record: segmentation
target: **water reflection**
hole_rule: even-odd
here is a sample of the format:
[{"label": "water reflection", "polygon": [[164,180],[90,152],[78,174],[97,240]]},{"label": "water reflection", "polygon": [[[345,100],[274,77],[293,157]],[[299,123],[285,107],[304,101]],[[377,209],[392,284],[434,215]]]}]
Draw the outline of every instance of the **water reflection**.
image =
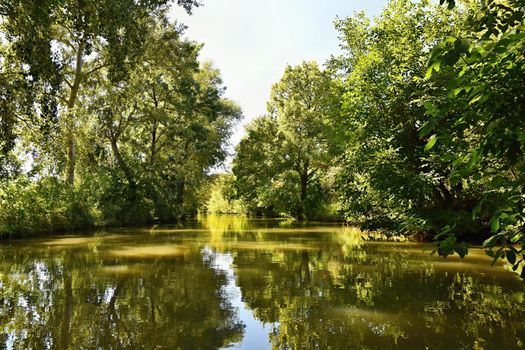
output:
[{"label": "water reflection", "polygon": [[268,334],[274,333],[278,324],[265,324],[254,317],[253,313],[242,300],[241,291],[237,284],[235,272],[233,269],[233,257],[228,253],[218,253],[207,247],[202,250],[204,259],[209,262],[214,269],[226,275],[227,282],[222,291],[226,293],[230,302],[237,310],[245,328],[244,336],[242,340],[229,346],[228,349],[257,349],[270,348],[270,343],[268,339]]},{"label": "water reflection", "polygon": [[429,256],[429,247],[406,243],[362,242],[360,231],[328,225],[303,226],[283,225],[275,220],[250,220],[244,217],[211,216],[180,226],[114,230],[93,235],[51,238],[0,245],[0,348],[15,349],[117,348],[248,349],[290,349],[419,348],[440,349],[523,348],[525,339],[524,304],[525,287],[515,275],[499,266],[490,267],[490,260],[480,251],[475,251],[463,262]]},{"label": "water reflection", "polygon": [[[220,292],[227,281],[224,273],[211,269],[198,250],[189,251],[185,254],[152,254],[150,246],[146,251],[125,249],[126,254],[105,254],[106,250],[112,253],[120,244],[112,242],[103,244],[96,251],[80,248],[60,251],[26,247],[19,249],[18,245],[2,248],[2,268],[0,300],[0,331],[4,347],[20,349],[113,348],[218,348],[242,339],[243,327],[226,295]],[[135,251],[138,255],[132,256],[129,251]]]}]

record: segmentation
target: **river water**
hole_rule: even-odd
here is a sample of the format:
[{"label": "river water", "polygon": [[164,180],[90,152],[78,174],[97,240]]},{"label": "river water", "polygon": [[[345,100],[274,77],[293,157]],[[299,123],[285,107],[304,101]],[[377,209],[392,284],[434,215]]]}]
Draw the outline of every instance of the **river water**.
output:
[{"label": "river water", "polygon": [[455,257],[445,259],[430,255],[433,246],[420,244],[363,240],[363,232],[338,225],[314,224],[294,226],[280,220],[252,220],[238,216],[206,216],[179,226],[115,229],[80,235],[49,237],[0,244],[0,349],[356,349],[519,349],[525,347],[525,286],[518,276],[499,264],[493,266],[482,250],[472,249],[467,258],[462,261]]}]

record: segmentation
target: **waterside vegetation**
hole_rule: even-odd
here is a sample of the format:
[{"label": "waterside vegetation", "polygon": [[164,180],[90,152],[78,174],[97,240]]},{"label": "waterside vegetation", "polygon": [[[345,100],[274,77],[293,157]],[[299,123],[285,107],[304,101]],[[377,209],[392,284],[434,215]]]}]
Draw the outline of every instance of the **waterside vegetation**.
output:
[{"label": "waterside vegetation", "polygon": [[517,271],[524,256],[525,179],[524,175],[525,125],[525,97],[523,81],[525,70],[525,4],[521,1],[444,1],[448,6],[440,6],[430,1],[391,0],[378,17],[371,19],[360,13],[348,18],[336,19],[335,25],[340,35],[342,54],[334,56],[321,67],[311,61],[287,68],[281,80],[274,85],[268,105],[268,114],[255,119],[247,128],[246,136],[239,144],[233,166],[237,193],[248,212],[283,214],[303,220],[336,214],[361,228],[386,230],[398,234],[425,236],[438,241],[437,253],[444,256],[456,253],[463,257],[469,251],[465,241],[484,242],[494,259],[506,257]]},{"label": "waterside vegetation", "polygon": [[[342,51],[323,64],[308,62],[286,68],[280,81],[272,87],[267,114],[252,120],[235,152],[231,173],[210,176],[210,170],[225,160],[232,126],[242,118],[239,106],[226,98],[218,69],[197,59],[201,45],[182,38],[184,28],[168,21],[169,0],[131,2],[126,0],[77,2],[70,0],[35,2],[1,0],[0,7],[0,237],[11,237],[49,231],[65,231],[99,225],[118,225],[177,220],[200,211],[288,216],[299,220],[340,219],[365,229],[377,229],[404,235],[423,234],[438,241],[437,252],[443,256],[468,253],[467,240],[483,241],[494,259],[504,258],[518,270],[524,261],[525,189],[525,84],[525,2],[518,0],[442,0],[440,6],[431,1],[391,0],[376,19],[360,14],[335,20]],[[199,4],[192,0],[176,1],[188,11]]]},{"label": "waterside vegetation", "polygon": [[[224,160],[231,127],[241,116],[240,108],[233,102],[224,98],[224,87],[218,70],[208,63],[200,63],[198,57],[201,45],[182,38],[184,28],[169,21],[167,15],[172,2],[163,0],[141,2],[119,1],[94,1],[82,2],[63,0],[45,2],[1,1],[0,90],[0,238],[55,231],[67,231],[99,225],[139,224],[156,221],[173,221],[197,212],[201,195],[200,190],[207,177],[207,170]],[[179,0],[177,4],[189,11],[198,4],[192,0]]]}]

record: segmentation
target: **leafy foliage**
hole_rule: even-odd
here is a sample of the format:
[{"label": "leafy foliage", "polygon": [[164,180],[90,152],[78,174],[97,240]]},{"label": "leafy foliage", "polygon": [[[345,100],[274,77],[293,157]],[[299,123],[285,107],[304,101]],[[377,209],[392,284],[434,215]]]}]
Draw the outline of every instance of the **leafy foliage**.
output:
[{"label": "leafy foliage", "polygon": [[305,62],[297,67],[288,66],[281,80],[273,86],[268,108],[269,115],[260,117],[252,122],[247,129],[247,136],[240,142],[234,162],[233,171],[237,179],[239,194],[252,212],[283,213],[301,219],[314,216],[328,199],[321,183],[323,175],[330,166],[330,141],[328,117],[335,112],[338,104],[337,88],[326,71],[321,71],[316,62]]},{"label": "leafy foliage", "polygon": [[[198,63],[200,45],[182,38],[183,28],[167,20],[168,1],[87,1],[56,0],[50,1],[0,1],[0,234],[11,235],[37,231],[67,230],[102,223],[138,223],[156,220],[174,220],[204,208],[202,198],[209,198],[207,210],[290,216],[302,220],[340,216],[357,225],[437,240],[438,255],[468,254],[468,242],[482,242],[494,259],[506,258],[517,272],[524,263],[525,189],[525,88],[525,6],[522,0],[440,1],[441,6],[430,1],[391,0],[378,17],[371,19],[361,13],[334,21],[340,36],[342,53],[330,59],[322,69],[314,61],[286,67],[281,79],[272,88],[267,114],[252,121],[237,149],[231,174],[209,177],[209,170],[226,159],[226,143],[233,124],[242,117],[239,106],[225,98],[220,72],[209,63]],[[200,3],[193,0],[178,0],[188,12]],[[57,179],[65,176],[67,186]]]},{"label": "leafy foliage", "polygon": [[[0,235],[17,235],[46,231],[68,230],[100,224],[137,224],[156,220],[171,221],[196,212],[200,204],[200,189],[207,180],[207,172],[226,158],[226,145],[233,123],[241,117],[240,107],[223,97],[225,89],[218,70],[208,63],[198,63],[200,45],[182,38],[182,28],[166,18],[167,1],[128,2],[85,2],[78,6],[68,1],[55,1],[43,4],[28,2],[4,2],[0,4],[2,39],[0,47],[0,78],[7,83],[0,88],[1,171],[1,199],[5,205],[0,206]],[[177,1],[189,11],[196,1]],[[47,50],[33,51],[36,39]],[[57,179],[65,174],[67,185]]]},{"label": "leafy foliage", "polygon": [[235,177],[230,173],[225,173],[216,175],[210,186],[208,194],[209,198],[203,211],[213,214],[243,214],[245,211],[242,201],[236,198],[237,197],[235,185]]},{"label": "leafy foliage", "polygon": [[470,18],[471,30],[443,41],[434,48],[429,60],[429,73],[434,74],[433,67],[448,66],[456,73],[448,82],[449,92],[444,100],[432,105],[428,124],[439,136],[444,148],[465,138],[469,141],[448,160],[451,167],[450,181],[454,183],[481,184],[484,190],[472,212],[472,216],[478,218],[489,228],[492,236],[483,243],[488,248],[499,247],[495,252],[489,252],[496,259],[506,257],[516,271],[523,259],[523,231],[525,223],[524,171],[525,127],[523,117],[525,110],[525,94],[523,88],[523,78],[525,70],[525,6],[522,1],[510,1],[506,3],[492,0],[487,1],[480,15]]},{"label": "leafy foliage", "polygon": [[[259,118],[248,127],[248,135],[239,146],[234,168],[240,195],[249,206],[301,217],[304,199],[312,200],[305,208],[327,201],[327,187],[337,195],[339,211],[348,221],[366,228],[382,229],[423,238],[433,238],[438,242],[437,253],[443,256],[457,253],[462,257],[469,253],[466,241],[485,244],[494,259],[507,258],[517,271],[524,260],[523,229],[525,224],[524,167],[525,134],[524,121],[525,8],[522,1],[466,1],[459,4],[451,0],[441,0],[442,6],[426,1],[395,0],[388,3],[382,14],[372,20],[361,13],[349,18],[337,19],[335,25],[340,34],[342,54],[327,61],[326,82],[321,83],[315,74],[306,72],[307,65],[287,70],[282,80],[274,86],[269,104],[269,115]],[[301,167],[316,165],[312,182],[301,181]],[[301,195],[304,182],[312,193]],[[330,94],[316,94],[315,85],[320,88]],[[315,103],[308,105],[311,95]]]},{"label": "leafy foliage", "polygon": [[336,26],[342,35],[344,54],[331,62],[337,68],[344,87],[343,106],[340,116],[334,121],[342,141],[341,168],[338,179],[344,211],[348,219],[370,228],[385,228],[407,233],[434,232],[447,224],[450,218],[457,217],[462,233],[477,232],[479,226],[467,214],[477,195],[476,187],[467,189],[449,182],[447,178],[451,168],[439,156],[451,151],[440,147],[440,139],[436,134],[423,133],[426,107],[429,99],[441,99],[445,93],[448,81],[452,73],[444,69],[430,79],[425,78],[429,52],[433,44],[461,31],[464,26],[464,14],[453,15],[426,2],[394,1],[389,3],[381,16],[372,21],[362,15],[337,21]]}]

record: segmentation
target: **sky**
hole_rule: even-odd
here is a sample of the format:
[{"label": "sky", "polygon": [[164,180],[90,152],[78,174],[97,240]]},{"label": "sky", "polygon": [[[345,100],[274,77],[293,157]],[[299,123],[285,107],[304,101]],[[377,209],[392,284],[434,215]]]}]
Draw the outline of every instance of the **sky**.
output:
[{"label": "sky", "polygon": [[287,64],[294,65],[300,64],[304,60],[315,60],[322,65],[330,56],[340,52],[338,34],[334,28],[333,22],[336,17],[344,18],[352,15],[357,11],[363,11],[372,17],[379,14],[387,0],[203,0],[203,6],[195,9],[190,17],[180,8],[174,7],[169,15],[178,22],[187,26],[185,37],[204,44],[200,57],[200,61],[212,61],[215,67],[219,68],[227,90],[225,96],[237,102],[243,110],[244,118],[236,127],[230,141],[232,148],[239,142],[244,133],[244,125],[257,116],[265,114],[272,84],[280,79]]}]

